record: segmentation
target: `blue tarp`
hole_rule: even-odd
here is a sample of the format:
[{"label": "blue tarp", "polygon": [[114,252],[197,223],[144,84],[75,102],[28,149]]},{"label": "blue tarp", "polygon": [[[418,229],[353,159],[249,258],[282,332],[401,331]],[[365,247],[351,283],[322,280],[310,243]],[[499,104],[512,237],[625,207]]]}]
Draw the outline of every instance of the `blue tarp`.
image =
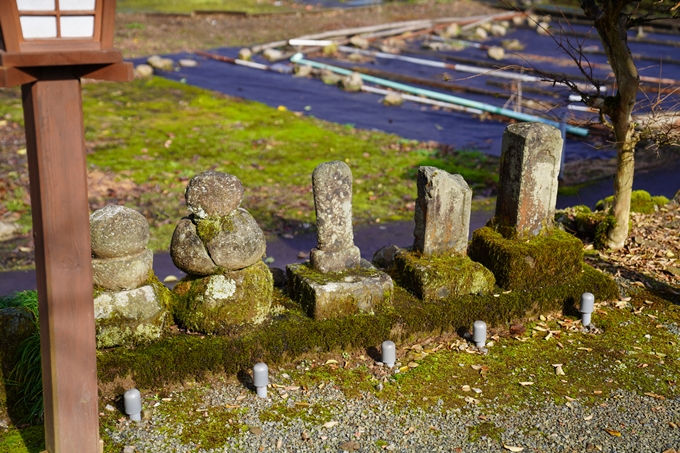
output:
[{"label": "blue tarp", "polygon": [[[481,120],[477,116],[466,113],[444,110],[407,102],[400,107],[385,107],[380,102],[382,96],[363,92],[350,93],[322,83],[319,79],[298,78],[291,75],[239,66],[189,54],[168,55],[172,59],[192,58],[200,62],[196,68],[180,68],[175,72],[159,72],[161,76],[230,95],[256,101],[275,107],[281,106],[329,121],[393,133],[405,138],[423,141],[432,140],[459,148],[477,149],[491,155],[500,156],[502,134],[509,122],[492,119]],[[378,58],[368,63],[362,63],[366,67],[441,82],[448,80],[452,83],[502,92],[502,88],[486,83],[490,80],[512,82],[508,80],[495,78],[493,74],[474,77],[467,73],[447,69],[422,66],[406,62]],[[488,45],[500,45],[501,39],[517,39],[527,47],[522,53],[568,58],[551,37],[538,35],[533,29],[512,29],[504,38],[490,38],[482,43]],[[607,143],[568,136],[565,151],[565,160],[614,156],[614,151]],[[658,64],[642,61],[638,65],[641,75],[680,79],[680,64]],[[678,58],[678,47],[630,42],[632,53]],[[456,56],[490,62],[483,49],[466,48],[459,51],[451,51],[427,55],[409,54],[407,49],[403,55],[442,61],[441,55]],[[552,119],[558,119],[568,103],[569,92],[567,88],[553,87],[561,98],[557,99],[526,92],[524,98],[559,104],[549,114]],[[549,62],[526,60],[523,65],[535,67],[544,71],[571,74],[580,73],[575,64],[561,65]],[[424,87],[429,89],[501,107],[507,101],[507,96],[490,96],[479,94],[455,93]],[[573,26],[572,30],[582,33],[591,30],[592,38],[569,38],[571,42],[589,46],[599,44],[596,33],[586,26]],[[238,48],[222,48],[210,52],[236,59]],[[595,114],[569,111],[570,115],[583,120],[590,118],[596,121]],[[330,59],[318,59],[327,64],[341,63],[345,66],[362,66],[360,64]],[[598,63],[607,63],[604,55],[585,54],[589,60]],[[677,36],[649,34],[648,38],[680,41]],[[602,80],[608,79],[609,70],[595,69],[593,75]],[[649,102],[642,92],[639,97],[641,110],[645,111]],[[523,64],[519,59],[509,59],[502,64]],[[420,47],[420,42],[412,42],[412,50]],[[540,88],[550,88],[549,84],[540,84]],[[255,61],[267,63],[257,56]]]}]

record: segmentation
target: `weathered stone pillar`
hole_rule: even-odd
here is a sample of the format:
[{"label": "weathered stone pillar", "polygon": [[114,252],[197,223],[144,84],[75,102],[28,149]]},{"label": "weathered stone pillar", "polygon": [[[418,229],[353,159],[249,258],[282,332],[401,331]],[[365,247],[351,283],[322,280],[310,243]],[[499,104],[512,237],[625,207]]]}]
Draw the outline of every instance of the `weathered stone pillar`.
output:
[{"label": "weathered stone pillar", "polygon": [[540,123],[518,123],[507,127],[503,137],[499,176],[499,190],[494,221],[497,231],[507,238],[539,235],[542,229],[552,226],[555,209],[558,186],[558,176],[561,162],[562,142],[560,131],[555,127]]},{"label": "weathered stone pillar", "polygon": [[452,175],[435,167],[424,166],[419,169],[417,180],[418,196],[415,209],[415,225],[413,250],[426,254],[443,253],[466,254],[469,230],[472,191],[461,175]]},{"label": "weathered stone pillar", "polygon": [[287,265],[287,283],[288,291],[292,298],[298,301],[311,317],[318,319],[325,319],[362,313],[373,313],[391,303],[393,283],[389,275],[376,269],[367,261],[361,259],[360,251],[354,244],[352,221],[352,174],[350,169],[344,162],[335,161],[320,164],[314,171],[312,176],[315,206],[317,219],[317,247],[311,250],[309,262]]},{"label": "weathered stone pillar", "polygon": [[337,161],[320,164],[314,171],[312,177],[315,207],[317,220],[317,247],[311,250],[310,259],[313,268],[323,273],[336,272],[358,267],[361,259],[359,249],[354,244],[352,220],[352,174],[350,168],[343,162]]},{"label": "weathered stone pillar", "polygon": [[[434,167],[424,166],[419,168],[417,181],[418,191],[415,213],[414,245],[411,249],[403,249],[393,252],[394,263],[390,266],[398,276],[401,285],[424,300],[439,300],[471,294],[485,294],[493,290],[495,281],[491,272],[466,256],[468,240],[472,192],[462,176],[457,174],[453,175]],[[379,253],[373,259],[380,258]]]},{"label": "weathered stone pillar", "polygon": [[538,123],[523,123],[508,126],[504,134],[500,167],[500,181],[495,216],[488,226],[475,231],[468,251],[469,257],[493,271],[498,285],[509,290],[527,290],[531,291],[564,283],[577,279],[582,271],[582,242],[564,231],[552,228],[556,201],[562,144],[560,132],[556,127]]}]

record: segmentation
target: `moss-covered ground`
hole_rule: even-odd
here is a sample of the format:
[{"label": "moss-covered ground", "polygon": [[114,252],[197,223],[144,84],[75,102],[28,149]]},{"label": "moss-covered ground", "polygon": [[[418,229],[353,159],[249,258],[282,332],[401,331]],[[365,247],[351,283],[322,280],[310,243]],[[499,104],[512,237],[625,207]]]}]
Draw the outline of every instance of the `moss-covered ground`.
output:
[{"label": "moss-covered ground", "polygon": [[296,10],[289,6],[281,5],[282,2],[254,0],[145,0],[119,0],[117,3],[117,11],[125,13],[136,12],[149,12],[179,14],[189,14],[195,11],[214,11],[252,13],[261,13],[290,12]]},{"label": "moss-covered ground", "polygon": [[[99,83],[83,85],[83,102],[89,172],[98,175],[90,188],[91,208],[95,209],[107,203],[123,203],[143,213],[151,224],[151,249],[167,251],[175,223],[187,213],[183,195],[188,180],[197,173],[210,169],[231,173],[240,178],[246,188],[244,204],[266,232],[295,232],[310,228],[315,222],[310,174],[319,163],[332,160],[343,160],[351,167],[354,178],[353,205],[355,221],[359,223],[412,219],[416,194],[415,173],[420,164],[435,165],[463,174],[470,185],[481,193],[486,193],[495,186],[497,160],[473,151],[456,151],[436,144],[405,140],[393,135],[357,129],[350,125],[337,125],[283,109],[274,109],[258,103],[231,98],[209,91],[158,78],[123,84]],[[30,212],[25,151],[6,149],[15,154],[16,165],[6,174],[14,183],[8,185],[9,190],[0,192],[0,211],[14,212],[30,226]],[[20,130],[23,123],[19,90],[1,89],[0,94],[0,112],[7,119],[3,130]]]},{"label": "moss-covered ground", "polygon": [[[387,373],[384,367],[375,366],[380,339],[390,334],[378,328],[378,335],[343,347],[323,347],[303,353],[294,359],[284,359],[270,369],[275,383],[285,377],[289,390],[307,391],[330,384],[343,391],[348,398],[362,397],[368,393],[385,402],[390,401],[397,412],[421,408],[431,411],[486,409],[501,413],[536,407],[544,403],[568,405],[575,401],[584,406],[603,404],[622,390],[659,399],[678,398],[677,377],[680,373],[680,357],[677,352],[680,335],[680,307],[641,288],[625,298],[598,304],[592,320],[599,330],[593,334],[583,331],[572,307],[547,311],[539,317],[531,316],[514,323],[501,323],[489,331],[488,354],[480,354],[461,336],[448,332],[403,335],[398,342],[397,373]],[[211,400],[211,386],[219,386],[221,382],[236,383],[235,377],[207,372],[203,377],[192,375],[171,379],[179,384],[157,382],[142,386],[146,407],[151,408],[160,403],[153,413],[164,432],[183,444],[198,448],[215,448],[252,427],[246,408]],[[259,421],[286,424],[298,420],[311,426],[318,426],[331,420],[340,408],[329,404],[305,403],[304,397],[289,403],[274,390],[284,386],[271,388],[273,403],[258,413]],[[118,390],[101,396],[101,431],[109,452],[118,452],[123,447],[109,435],[125,422]],[[40,447],[40,428],[12,428],[0,434],[0,452],[38,452]],[[503,430],[489,421],[469,427],[468,440],[474,442],[483,437],[495,439]],[[184,357],[191,361],[192,349],[202,342],[200,337],[194,335]],[[157,367],[164,360],[161,356],[156,363],[147,363],[153,374],[161,371]],[[240,392],[247,397],[252,392],[246,384]],[[289,342],[292,337],[283,337],[280,341]],[[119,381],[122,390],[126,381]]]}]

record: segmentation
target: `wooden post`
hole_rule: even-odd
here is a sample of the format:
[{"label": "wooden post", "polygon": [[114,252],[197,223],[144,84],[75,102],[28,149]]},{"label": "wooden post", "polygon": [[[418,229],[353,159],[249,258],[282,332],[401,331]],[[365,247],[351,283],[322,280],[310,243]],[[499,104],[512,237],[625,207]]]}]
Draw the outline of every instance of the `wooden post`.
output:
[{"label": "wooden post", "polygon": [[45,68],[39,80],[22,86],[22,90],[31,192],[40,320],[46,450],[50,453],[98,453],[100,449],[99,439],[95,332],[91,259],[91,250],[84,134],[80,80],[72,74],[73,68]]}]

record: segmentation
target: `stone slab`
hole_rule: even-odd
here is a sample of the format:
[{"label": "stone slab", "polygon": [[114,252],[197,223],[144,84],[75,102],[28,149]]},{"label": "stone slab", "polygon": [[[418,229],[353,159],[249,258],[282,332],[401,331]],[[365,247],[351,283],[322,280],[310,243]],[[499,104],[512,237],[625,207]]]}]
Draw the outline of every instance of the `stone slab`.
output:
[{"label": "stone slab", "polygon": [[394,257],[395,270],[397,281],[404,287],[418,297],[427,301],[432,301],[468,295],[488,294],[493,291],[495,284],[495,278],[491,271],[479,263],[473,261],[465,255],[454,255],[450,254],[432,255],[423,254],[401,249]]},{"label": "stone slab", "polygon": [[309,262],[287,265],[287,273],[288,291],[292,298],[300,303],[307,312],[310,317],[319,320],[334,318],[362,313],[373,313],[380,308],[390,305],[393,291],[393,283],[390,276],[374,267],[367,260],[361,260],[361,267],[337,273],[322,273],[313,269]]},{"label": "stone slab", "polygon": [[427,254],[438,253],[446,253],[465,254],[467,248],[471,208],[472,191],[462,176],[457,174],[453,175],[435,167],[423,166],[419,168],[417,181],[418,193],[415,210],[414,250]]},{"label": "stone slab", "polygon": [[558,185],[558,176],[561,162],[562,142],[560,131],[555,127],[540,123],[518,123],[507,127],[503,136],[502,151],[499,169],[499,185],[495,216],[493,221],[496,228],[506,238],[534,236],[538,235],[544,228],[552,226],[555,209]]}]

